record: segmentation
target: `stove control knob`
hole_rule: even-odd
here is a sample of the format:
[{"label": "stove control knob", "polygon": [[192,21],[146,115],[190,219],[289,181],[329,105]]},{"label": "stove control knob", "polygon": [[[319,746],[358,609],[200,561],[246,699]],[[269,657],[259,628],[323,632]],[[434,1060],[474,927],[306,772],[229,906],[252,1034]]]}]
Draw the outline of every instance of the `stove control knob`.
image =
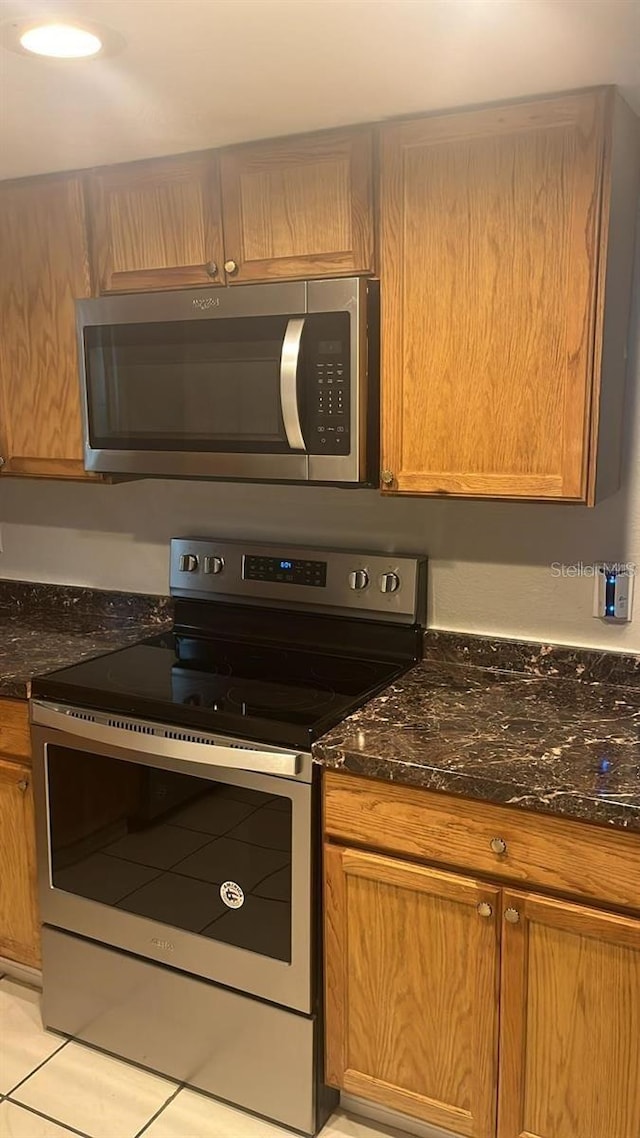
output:
[{"label": "stove control knob", "polygon": [[197,572],[199,563],[197,555],[191,554],[182,554],[180,557],[179,568],[181,572],[186,572],[190,573]]},{"label": "stove control knob", "polygon": [[350,588],[354,590],[361,590],[367,587],[369,583],[369,577],[366,570],[355,570],[351,572],[350,571],[348,580]]},{"label": "stove control knob", "polygon": [[382,593],[393,593],[398,590],[400,583],[400,577],[395,573],[393,572],[383,573],[380,580],[380,589]]},{"label": "stove control knob", "polygon": [[215,575],[221,573],[224,567],[224,559],[220,556],[207,556],[204,561],[204,574],[211,574]]}]

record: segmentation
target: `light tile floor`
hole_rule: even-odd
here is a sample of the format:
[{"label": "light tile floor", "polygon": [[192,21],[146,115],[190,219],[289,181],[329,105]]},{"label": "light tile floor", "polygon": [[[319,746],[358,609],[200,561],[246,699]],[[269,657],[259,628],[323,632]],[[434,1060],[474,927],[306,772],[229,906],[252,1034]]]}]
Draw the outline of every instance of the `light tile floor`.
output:
[{"label": "light tile floor", "polygon": [[[251,1138],[291,1138],[291,1132],[219,1103],[171,1081],[43,1030],[40,1016],[39,993],[6,977],[0,978],[0,1138],[127,1138]],[[401,1138],[400,1132],[355,1119],[338,1110],[324,1129],[321,1138]]]}]

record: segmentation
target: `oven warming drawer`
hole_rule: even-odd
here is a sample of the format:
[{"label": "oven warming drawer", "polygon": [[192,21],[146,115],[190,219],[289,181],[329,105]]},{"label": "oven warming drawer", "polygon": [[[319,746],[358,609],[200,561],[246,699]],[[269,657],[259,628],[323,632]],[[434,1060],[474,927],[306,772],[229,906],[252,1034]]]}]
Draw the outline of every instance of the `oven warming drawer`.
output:
[{"label": "oven warming drawer", "polygon": [[44,926],[42,932],[43,971],[46,978],[42,1009],[45,1026],[129,1060],[303,1132],[313,1135],[326,1116],[325,1087],[318,1093],[319,1042],[317,1017],[292,1012],[176,971]]}]

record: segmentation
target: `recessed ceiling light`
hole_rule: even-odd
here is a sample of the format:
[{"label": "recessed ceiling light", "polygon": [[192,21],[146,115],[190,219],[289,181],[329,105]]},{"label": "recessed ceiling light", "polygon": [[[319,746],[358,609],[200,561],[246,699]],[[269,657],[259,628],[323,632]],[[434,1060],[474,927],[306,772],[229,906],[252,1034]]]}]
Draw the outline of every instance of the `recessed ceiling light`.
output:
[{"label": "recessed ceiling light", "polygon": [[94,33],[74,25],[58,23],[49,23],[30,27],[20,37],[20,43],[25,50],[38,55],[62,59],[76,59],[94,56],[102,49],[102,41]]},{"label": "recessed ceiling light", "polygon": [[0,23],[0,46],[21,55],[62,62],[103,59],[121,52],[126,44],[121,34],[108,27],[84,20],[78,23],[44,17],[40,19],[21,20],[11,19]]}]

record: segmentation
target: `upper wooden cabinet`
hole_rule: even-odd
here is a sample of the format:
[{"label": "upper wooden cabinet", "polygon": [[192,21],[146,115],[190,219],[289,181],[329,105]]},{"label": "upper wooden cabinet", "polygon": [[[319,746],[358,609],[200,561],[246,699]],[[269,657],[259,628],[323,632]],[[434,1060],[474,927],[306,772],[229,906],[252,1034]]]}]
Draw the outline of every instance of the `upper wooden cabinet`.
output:
[{"label": "upper wooden cabinet", "polygon": [[[214,152],[105,168],[95,172],[91,180],[92,250],[100,292],[131,291],[365,273],[373,270],[372,167],[372,130],[354,129],[245,145],[223,151],[220,156]],[[222,211],[219,187],[219,163],[222,186]]]},{"label": "upper wooden cabinet", "polygon": [[471,1138],[491,1138],[495,1131],[495,1085],[497,1077],[499,932],[498,889],[464,877],[338,846],[325,846],[326,934],[326,1079],[335,1086]]},{"label": "upper wooden cabinet", "polygon": [[372,132],[366,127],[239,146],[221,153],[221,171],[224,217],[225,250],[231,283],[366,273],[373,271],[372,176]]},{"label": "upper wooden cabinet", "polygon": [[91,180],[92,251],[99,292],[167,289],[224,283],[222,225],[216,155],[192,155],[110,167],[95,171]]},{"label": "upper wooden cabinet", "polygon": [[640,1133],[640,1071],[637,1064],[640,1034],[640,921],[532,895],[506,892],[504,897],[498,1138],[636,1138]]},{"label": "upper wooden cabinet", "polygon": [[1,406],[0,439],[3,473],[79,478],[90,477],[84,473],[74,300],[91,295],[83,183],[80,177],[71,176],[0,184],[0,390]]},{"label": "upper wooden cabinet", "polygon": [[[638,178],[637,119],[611,90],[602,90],[393,123],[381,128],[380,173],[380,264],[382,311],[382,485],[391,492],[590,501],[616,488],[619,479],[621,418]],[[605,291],[611,293],[611,309],[604,318]],[[600,400],[601,371],[608,386]]]}]

